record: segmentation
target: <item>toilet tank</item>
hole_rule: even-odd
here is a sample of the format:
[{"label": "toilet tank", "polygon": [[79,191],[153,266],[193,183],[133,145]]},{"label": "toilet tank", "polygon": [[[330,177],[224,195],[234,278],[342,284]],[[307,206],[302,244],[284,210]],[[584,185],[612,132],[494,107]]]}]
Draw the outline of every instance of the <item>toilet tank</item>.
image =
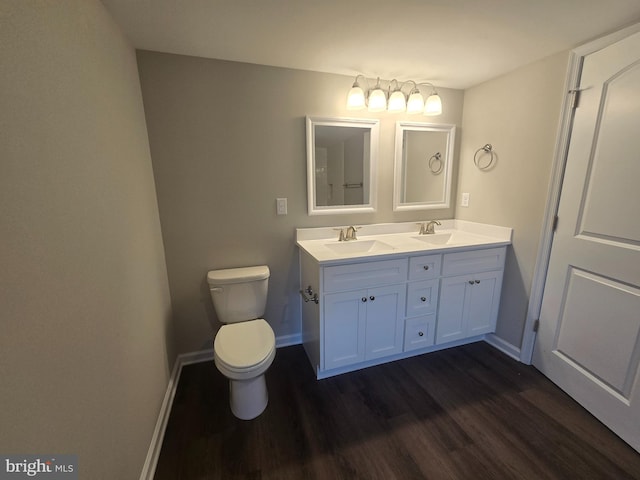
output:
[{"label": "toilet tank", "polygon": [[225,324],[245,321],[263,317],[266,305],[268,288],[268,281],[270,274],[268,266],[247,267],[208,271],[207,277],[213,304],[217,315],[220,322]]}]

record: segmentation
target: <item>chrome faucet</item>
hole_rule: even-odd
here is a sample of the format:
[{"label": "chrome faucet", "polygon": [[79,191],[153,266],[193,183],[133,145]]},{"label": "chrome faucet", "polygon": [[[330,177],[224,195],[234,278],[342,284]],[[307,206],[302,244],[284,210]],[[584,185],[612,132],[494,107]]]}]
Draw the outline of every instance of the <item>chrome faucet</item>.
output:
[{"label": "chrome faucet", "polygon": [[436,225],[440,226],[441,224],[438,220],[434,220],[432,221],[417,223],[417,225],[420,225],[419,235],[430,234],[435,234],[434,226]]},{"label": "chrome faucet", "polygon": [[359,228],[352,226],[348,226],[350,227],[347,227],[344,239],[346,241],[353,240],[357,240],[357,238],[356,233]]},{"label": "chrome faucet", "polygon": [[339,234],[338,241],[342,242],[343,241],[357,240],[356,232],[360,227],[349,226],[345,228],[333,228],[340,233]]}]

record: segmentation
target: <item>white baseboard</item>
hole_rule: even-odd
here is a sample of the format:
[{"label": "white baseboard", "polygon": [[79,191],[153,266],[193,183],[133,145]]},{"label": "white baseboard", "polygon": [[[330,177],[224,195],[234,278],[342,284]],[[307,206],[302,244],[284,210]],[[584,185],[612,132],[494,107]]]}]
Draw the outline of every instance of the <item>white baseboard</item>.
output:
[{"label": "white baseboard", "polygon": [[277,348],[295,345],[301,344],[302,342],[301,334],[300,333],[294,334],[279,336],[276,339],[276,346]]},{"label": "white baseboard", "polygon": [[206,361],[214,360],[214,354],[213,349],[206,349],[200,351],[192,352],[179,355],[179,359],[182,367],[191,364],[198,363]]},{"label": "white baseboard", "polygon": [[160,410],[147,455],[139,480],[152,480],[155,474],[156,467],[164,435],[180,375],[182,366],[179,356],[176,360],[171,376],[170,376],[167,388]]},{"label": "white baseboard", "polygon": [[495,348],[499,350],[519,362],[521,361],[520,356],[520,349],[494,334],[486,334],[485,337],[485,341]]},{"label": "white baseboard", "polygon": [[214,350],[210,349],[178,355],[176,360],[161,407],[145,462],[140,476],[140,480],[152,480],[154,476],[167,425],[173,402],[183,366],[195,363],[212,360]]}]

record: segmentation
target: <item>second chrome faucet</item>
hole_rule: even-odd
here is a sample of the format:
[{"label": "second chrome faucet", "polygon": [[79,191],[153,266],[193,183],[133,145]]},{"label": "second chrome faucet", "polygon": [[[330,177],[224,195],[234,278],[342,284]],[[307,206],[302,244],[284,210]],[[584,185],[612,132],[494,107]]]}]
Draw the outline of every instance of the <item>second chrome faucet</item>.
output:
[{"label": "second chrome faucet", "polygon": [[360,227],[349,226],[345,228],[337,228],[334,230],[339,231],[339,236],[338,241],[344,241],[357,240],[357,238],[356,233],[359,228]]},{"label": "second chrome faucet", "polygon": [[431,220],[433,221],[423,222],[417,223],[417,225],[420,225],[419,235],[430,234],[435,234],[435,230],[434,229],[435,225],[441,226],[440,222],[436,220]]}]

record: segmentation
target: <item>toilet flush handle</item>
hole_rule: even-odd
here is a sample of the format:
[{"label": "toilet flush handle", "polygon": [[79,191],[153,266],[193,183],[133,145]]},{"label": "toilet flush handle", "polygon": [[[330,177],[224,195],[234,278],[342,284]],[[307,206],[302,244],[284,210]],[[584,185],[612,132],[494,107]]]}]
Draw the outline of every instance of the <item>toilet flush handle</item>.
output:
[{"label": "toilet flush handle", "polygon": [[213,292],[222,292],[224,290],[223,287],[210,287],[210,291]]}]

